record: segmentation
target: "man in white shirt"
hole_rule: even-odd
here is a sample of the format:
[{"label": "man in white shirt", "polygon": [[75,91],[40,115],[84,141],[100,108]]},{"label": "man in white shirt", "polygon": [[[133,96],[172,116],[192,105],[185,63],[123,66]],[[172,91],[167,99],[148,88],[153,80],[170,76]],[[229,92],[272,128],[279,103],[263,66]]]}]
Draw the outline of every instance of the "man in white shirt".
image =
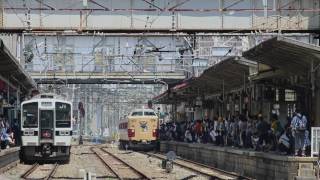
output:
[{"label": "man in white shirt", "polygon": [[302,156],[305,156],[305,153],[303,148],[304,146],[305,136],[305,132],[307,124],[307,120],[305,116],[301,114],[299,110],[297,108],[296,113],[296,114],[293,118],[291,122],[291,126],[290,126],[292,130],[292,134],[295,140],[295,155],[297,156],[299,155],[299,151],[302,151]]}]

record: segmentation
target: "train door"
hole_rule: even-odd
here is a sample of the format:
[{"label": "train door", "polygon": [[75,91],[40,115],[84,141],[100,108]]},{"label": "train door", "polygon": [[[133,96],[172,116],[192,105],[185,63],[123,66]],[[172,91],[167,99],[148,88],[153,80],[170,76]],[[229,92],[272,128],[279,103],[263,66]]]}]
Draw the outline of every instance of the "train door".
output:
[{"label": "train door", "polygon": [[47,140],[53,140],[54,124],[54,111],[52,110],[40,110],[40,136],[42,143],[43,141],[47,142]]}]

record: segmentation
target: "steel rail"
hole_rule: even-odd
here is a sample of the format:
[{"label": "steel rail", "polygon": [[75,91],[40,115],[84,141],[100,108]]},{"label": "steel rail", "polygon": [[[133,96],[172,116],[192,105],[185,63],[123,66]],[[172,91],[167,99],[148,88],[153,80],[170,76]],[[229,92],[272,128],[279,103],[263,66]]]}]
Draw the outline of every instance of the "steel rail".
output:
[{"label": "steel rail", "polygon": [[31,168],[30,168],[24,173],[20,176],[22,179],[27,179],[28,176],[33,172],[34,172],[37,167],[39,167],[39,165],[40,164],[36,163],[32,165]]},{"label": "steel rail", "polygon": [[102,155],[99,155],[94,149],[93,151],[94,147],[91,147],[90,149],[100,160],[107,168],[108,166],[108,170],[109,168],[115,176],[120,179],[122,178],[120,176],[115,169],[107,163],[106,162],[101,156]]},{"label": "steel rail", "polygon": [[[233,172],[230,172],[220,169],[210,166],[196,162],[193,161],[180,158],[177,158],[177,160],[179,160],[183,162],[186,162],[190,164],[194,164],[198,166],[198,168],[196,167],[191,167],[182,163],[174,161],[172,162],[175,164],[183,168],[198,172],[206,176],[208,176],[215,179],[225,179],[221,176],[228,176],[234,179],[248,180],[252,180],[252,178],[246,177]],[[139,153],[147,155],[163,160],[167,159],[166,158],[164,155],[151,153],[147,153],[139,152]],[[200,167],[210,169],[214,171],[214,172],[211,173],[220,173],[216,175],[204,171],[198,170],[201,169]]]},{"label": "steel rail", "polygon": [[[118,157],[110,152],[104,149],[104,147],[99,147],[99,149],[103,152],[107,154],[118,161],[122,163],[126,166],[128,167],[140,176],[142,178],[138,178],[141,179],[152,180],[150,179],[153,179],[138,169],[129,164]],[[101,155],[96,152],[93,147],[91,148],[90,148],[92,152],[94,152],[99,158],[119,179],[124,179],[121,176],[114,167],[110,166],[101,156]]]},{"label": "steel rail", "polygon": [[104,152],[120,161],[132,169],[136,172],[144,179],[152,180],[151,179],[153,178],[151,177],[150,177],[143,172],[137,168],[124,161],[115,155],[108,151],[104,149],[104,147],[99,148]]},{"label": "steel rail", "polygon": [[47,176],[43,179],[46,180],[52,179],[52,177],[55,173],[59,165],[56,163],[55,163],[53,168],[48,175],[49,176]]},{"label": "steel rail", "polygon": [[[23,179],[31,179],[33,178],[28,178],[29,175],[37,169],[40,165],[38,163],[34,163],[36,164],[33,164],[31,168],[28,169],[25,173],[20,176]],[[52,179],[52,177],[55,173],[59,165],[57,164],[59,163],[55,163],[53,168],[50,171],[46,177],[40,179],[47,180]]]}]

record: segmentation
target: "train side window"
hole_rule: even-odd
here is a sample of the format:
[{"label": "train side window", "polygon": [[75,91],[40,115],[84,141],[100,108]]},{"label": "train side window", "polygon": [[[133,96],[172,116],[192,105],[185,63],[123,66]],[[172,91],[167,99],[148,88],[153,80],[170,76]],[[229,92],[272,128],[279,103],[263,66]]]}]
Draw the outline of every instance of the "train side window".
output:
[{"label": "train side window", "polygon": [[23,128],[34,128],[38,127],[38,103],[36,102],[32,102],[34,103],[28,103],[23,105],[22,110],[22,122]]},{"label": "train side window", "polygon": [[66,103],[56,102],[56,108],[55,106],[56,112],[56,127],[61,128],[67,128],[71,127],[71,105]]}]

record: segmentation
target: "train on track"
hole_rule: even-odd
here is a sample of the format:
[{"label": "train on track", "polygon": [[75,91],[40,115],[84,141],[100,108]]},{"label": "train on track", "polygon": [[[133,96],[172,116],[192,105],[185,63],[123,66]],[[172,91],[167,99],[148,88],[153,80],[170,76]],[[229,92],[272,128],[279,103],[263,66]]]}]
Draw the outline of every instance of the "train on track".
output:
[{"label": "train on track", "polygon": [[134,149],[134,148],[145,149],[155,148],[157,144],[158,136],[159,123],[159,119],[154,110],[150,109],[135,109],[125,118],[119,123],[119,145],[121,149],[127,148]]},{"label": "train on track", "polygon": [[47,94],[40,94],[27,101],[22,102],[21,107],[21,121],[22,143],[20,153],[20,157],[22,161],[52,160],[55,160],[68,162],[70,158],[70,152],[72,136],[72,103],[66,100],[61,96],[49,93]]}]

